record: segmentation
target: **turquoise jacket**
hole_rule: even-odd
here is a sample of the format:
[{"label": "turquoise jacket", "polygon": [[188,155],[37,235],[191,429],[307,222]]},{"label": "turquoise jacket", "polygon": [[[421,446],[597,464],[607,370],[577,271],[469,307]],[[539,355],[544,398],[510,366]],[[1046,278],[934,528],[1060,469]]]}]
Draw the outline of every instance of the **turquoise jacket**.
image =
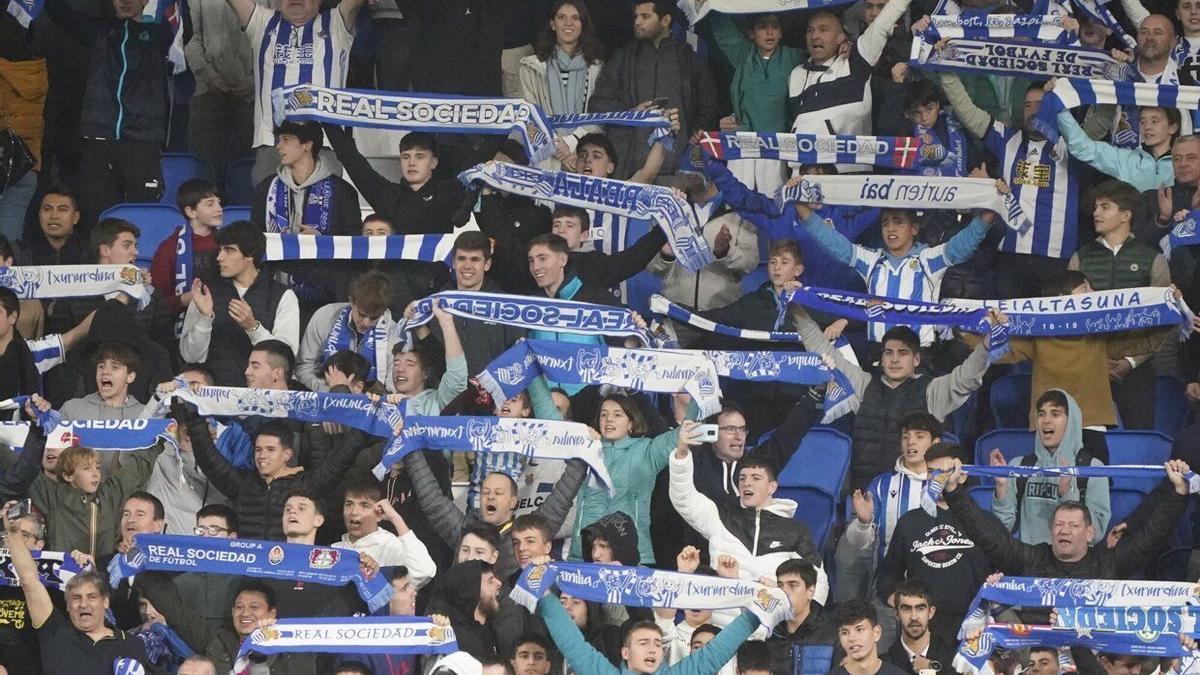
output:
[{"label": "turquoise jacket", "polygon": [[[620,511],[630,516],[636,525],[640,563],[647,566],[655,561],[650,538],[650,502],[657,475],[667,466],[670,453],[675,449],[678,438],[678,426],[653,438],[627,437],[618,441],[602,441],[603,457],[615,490],[615,495],[610,497],[608,491],[591,479],[581,488],[576,501],[576,520],[573,530],[570,560],[581,560],[581,530],[606,515]],[[554,410],[549,389],[545,386],[531,386],[528,390],[534,409]],[[694,420],[699,418],[699,410],[694,400],[689,406],[687,418]],[[633,561],[620,561],[628,565]]]},{"label": "turquoise jacket", "polygon": [[789,78],[792,70],[803,62],[804,54],[797,48],[779,45],[770,58],[762,58],[755,46],[737,26],[731,16],[714,12],[709,20],[713,37],[719,48],[735,68],[731,86],[732,106],[741,131],[772,132],[784,132],[790,130],[792,121],[787,112]]},{"label": "turquoise jacket", "polygon": [[[604,337],[600,335],[593,335],[543,330],[528,330],[528,337],[532,339],[547,340],[587,344],[604,344]],[[577,276],[569,276],[568,278],[555,295],[556,299],[573,300],[582,286],[582,280]],[[573,396],[586,386],[582,384],[550,382],[550,387],[559,388]]]},{"label": "turquoise jacket", "polygon": [[[623,666],[619,669],[611,664],[606,657],[587,642],[557,597],[549,593],[538,602],[538,610],[546,625],[551,637],[567,662],[575,672],[591,675],[624,675],[636,672]],[[717,636],[701,649],[693,652],[675,665],[667,666],[656,671],[656,675],[710,675],[717,672],[735,656],[738,648],[761,623],[753,613],[744,611],[736,619],[723,628]]]},{"label": "turquoise jacket", "polygon": [[1067,143],[1071,156],[1092,166],[1102,172],[1129,184],[1143,192],[1175,184],[1171,152],[1155,159],[1143,148],[1131,149],[1119,148],[1105,142],[1097,141],[1088,136],[1067,110],[1058,114],[1057,121],[1059,129]]}]

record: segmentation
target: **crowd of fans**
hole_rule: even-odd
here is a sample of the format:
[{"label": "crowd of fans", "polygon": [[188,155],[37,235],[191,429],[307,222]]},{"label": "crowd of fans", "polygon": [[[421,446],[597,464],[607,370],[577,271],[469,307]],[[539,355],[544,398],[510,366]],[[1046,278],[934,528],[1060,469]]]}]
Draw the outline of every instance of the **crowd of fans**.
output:
[{"label": "crowd of fans", "polygon": [[[37,300],[0,287],[0,400],[27,396],[12,414],[30,424],[20,452],[0,455],[9,585],[0,585],[0,674],[99,674],[135,660],[147,673],[229,674],[244,639],[277,619],[368,614],[354,588],[199,572],[144,572],[109,585],[111,563],[148,533],[265,540],[357,550],[367,575],[384,575],[395,593],[379,615],[433,615],[453,628],[461,655],[253,653],[244,673],[398,675],[413,673],[911,673],[951,672],[960,629],[975,591],[995,574],[1093,579],[1200,579],[1200,553],[1176,570],[1160,562],[1169,545],[1191,547],[1186,472],[1200,461],[1193,426],[1178,430],[1163,481],[1131,512],[1115,516],[1109,478],[998,478],[986,495],[959,485],[978,437],[992,428],[988,384],[1009,372],[1029,372],[1031,446],[1017,458],[990,449],[989,464],[1047,467],[1109,465],[1108,429],[1155,430],[1160,409],[1200,402],[1200,337],[1178,342],[1177,326],[1081,336],[1015,337],[1001,361],[977,335],[843,318],[781,304],[781,294],[803,285],[915,300],[1016,298],[1159,286],[1200,308],[1199,246],[1167,247],[1167,233],[1200,203],[1200,145],[1190,109],[1091,105],[1059,114],[1060,139],[1051,142],[1031,124],[1053,80],[929,71],[909,63],[910,42],[932,14],[1070,14],[1080,41],[1134,67],[1141,82],[1192,86],[1200,73],[1200,0],[1123,0],[1109,5],[1136,48],[1068,0],[866,0],[836,7],[751,14],[713,11],[690,27],[673,0],[261,0],[192,0],[181,15],[145,16],[146,0],[48,0],[30,24],[0,15],[0,126],[8,170],[0,197],[0,265],[129,265],[139,260],[139,224],[101,215],[113,205],[162,199],[164,149],[195,153],[205,171],[176,188],[180,227],[158,245],[142,278],[152,296]],[[650,290],[721,325],[799,334],[799,343],[753,341],[666,322],[682,349],[815,351],[853,385],[852,414],[831,423],[850,438],[850,465],[831,538],[815,538],[795,502],[777,497],[783,468],[828,448],[797,449],[822,417],[823,385],[724,381],[720,412],[703,421],[689,397],[544,380],[508,400],[494,400],[475,377],[521,338],[619,344],[610,338],[513,327],[450,314],[435,303],[432,322],[410,333],[396,329],[423,298],[443,290],[514,294],[634,308],[648,321]],[[329,124],[273,120],[272,91],[293,85],[525,99],[550,114],[660,109],[672,123],[673,151],[637,126],[561,129],[543,169],[675,187],[716,259],[698,272],[687,271],[656,224],[459,183],[457,173],[486,160],[531,164],[519,139],[461,133],[365,134]],[[503,453],[413,452],[376,477],[386,440],[342,425],[255,416],[204,416],[176,390],[204,386],[350,393],[405,405],[405,415],[484,415],[583,422],[599,437],[614,493],[590,478],[584,460],[550,461]],[[1033,229],[1019,232],[991,211],[932,211],[773,201],[790,176],[889,172],[861,165],[791,165],[779,159],[688,160],[687,146],[706,130],[917,137],[924,149],[911,174],[991,178],[1021,203]],[[781,588],[792,606],[786,621],[766,627],[750,612],[630,608],[553,594],[531,613],[508,597],[522,571],[551,559],[656,568],[754,581]],[[449,263],[410,260],[264,261],[267,232],[355,236],[456,234]],[[1178,673],[1179,660],[1037,647],[994,657],[994,672]],[[90,450],[44,424],[53,409],[65,420],[174,419],[173,437],[134,451]],[[33,551],[60,551],[84,569],[61,588],[39,582]],[[934,472],[951,473],[934,515],[919,507]],[[227,191],[248,194],[249,220],[226,222]],[[701,440],[699,421],[717,425],[715,440]]]}]

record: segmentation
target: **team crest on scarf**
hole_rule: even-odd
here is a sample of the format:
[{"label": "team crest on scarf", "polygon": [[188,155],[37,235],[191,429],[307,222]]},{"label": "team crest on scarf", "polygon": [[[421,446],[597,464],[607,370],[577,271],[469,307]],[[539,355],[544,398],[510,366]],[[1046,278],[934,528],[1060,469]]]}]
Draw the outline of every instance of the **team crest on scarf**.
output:
[{"label": "team crest on scarf", "polygon": [[453,632],[449,627],[436,625],[428,629],[427,634],[429,645],[441,645],[453,639]]},{"label": "team crest on scarf", "polygon": [[340,558],[340,554],[337,549],[329,548],[319,548],[314,550],[310,553],[309,562],[309,566],[314,569],[331,569],[337,563]]},{"label": "team crest on scarf", "polygon": [[795,201],[807,203],[820,203],[825,201],[819,184],[812,182],[803,177],[800,182],[795,186]]},{"label": "team crest on scarf", "polygon": [[37,270],[11,267],[1,267],[0,272],[0,286],[11,289],[19,297],[33,297],[40,285]]},{"label": "team crest on scarf", "polygon": [[285,555],[282,547],[277,545],[270,550],[268,556],[268,562],[272,565],[277,565],[283,562]]}]

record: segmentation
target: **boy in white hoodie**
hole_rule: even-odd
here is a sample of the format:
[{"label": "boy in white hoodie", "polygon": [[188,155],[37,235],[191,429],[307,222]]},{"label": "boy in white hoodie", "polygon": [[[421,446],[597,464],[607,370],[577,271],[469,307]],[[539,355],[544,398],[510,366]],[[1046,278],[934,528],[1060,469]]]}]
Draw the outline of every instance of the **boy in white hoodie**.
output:
[{"label": "boy in white hoodie", "polygon": [[[345,548],[369,555],[382,567],[406,566],[410,583],[418,590],[430,581],[436,573],[436,566],[429,554],[427,548],[393,508],[389,500],[384,499],[380,485],[374,481],[360,481],[347,486],[344,493],[343,514],[347,531],[340,540],[332,545],[336,548]],[[385,517],[396,529],[396,535],[379,527],[379,521]]]}]

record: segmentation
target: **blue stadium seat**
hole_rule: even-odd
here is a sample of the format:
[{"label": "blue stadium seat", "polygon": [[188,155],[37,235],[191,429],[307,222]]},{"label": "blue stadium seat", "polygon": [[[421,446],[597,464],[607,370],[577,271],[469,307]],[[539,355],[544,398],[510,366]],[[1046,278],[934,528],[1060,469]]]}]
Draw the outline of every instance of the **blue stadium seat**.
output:
[{"label": "blue stadium seat", "polygon": [[1034,433],[1023,428],[1018,429],[997,429],[985,434],[978,439],[975,446],[975,463],[979,465],[986,465],[990,463],[988,457],[993,448],[999,448],[1007,460],[1034,452]]},{"label": "blue stadium seat", "polygon": [[[1105,435],[1109,451],[1109,465],[1136,464],[1161,465],[1170,458],[1172,443],[1171,439],[1158,431],[1110,430]],[[1113,489],[1120,487],[1147,493],[1161,483],[1162,476],[1148,479],[1113,479]]]},{"label": "blue stadium seat", "polygon": [[768,277],[765,263],[762,263],[754,270],[742,278],[741,285],[744,294],[754,293],[761,285],[767,281]]},{"label": "blue stadium seat", "polygon": [[222,194],[222,204],[226,206],[247,206],[251,204],[254,186],[251,177],[251,172],[255,162],[253,158],[248,158],[233,163],[226,168],[225,183]]},{"label": "blue stadium seat", "polygon": [[[978,403],[978,392],[973,392],[966,402],[945,418],[944,427],[943,441],[958,443],[969,440],[972,429],[972,422]],[[953,442],[947,437],[954,437]]]},{"label": "blue stadium seat", "polygon": [[1137,507],[1145,496],[1143,492],[1137,490],[1118,487],[1111,487],[1110,492],[1111,517],[1109,523],[1110,529],[1125,520]]},{"label": "blue stadium seat", "polygon": [[798,505],[796,518],[806,522],[812,531],[814,542],[818,548],[822,548],[837,519],[837,510],[850,460],[850,438],[842,433],[826,428],[813,428],[806,434],[793,458],[779,474],[780,487],[775,496],[796,501]]},{"label": "blue stadium seat", "polygon": [[233,206],[223,208],[223,221],[225,225],[241,220],[251,220],[251,208],[248,206]]},{"label": "blue stadium seat", "polygon": [[160,203],[174,205],[176,201],[176,196],[179,186],[187,180],[203,176],[204,172],[204,163],[197,156],[190,153],[163,153],[162,165],[164,180],[164,188]]},{"label": "blue stadium seat", "polygon": [[1157,379],[1155,405],[1155,417],[1154,426],[1155,430],[1173,439],[1185,425],[1189,408],[1189,402],[1185,393],[1185,384],[1181,379],[1171,376],[1159,375]]},{"label": "blue stadium seat", "polygon": [[1022,373],[1012,373],[998,378],[992,383],[990,390],[990,405],[996,428],[1028,428],[1029,414],[1031,400],[1031,375]]},{"label": "blue stadium seat", "polygon": [[987,511],[991,511],[992,505],[992,501],[994,489],[992,485],[977,485],[969,487],[969,494],[981,508]]},{"label": "blue stadium seat", "polygon": [[101,213],[101,218],[120,218],[131,221],[138,226],[141,232],[138,243],[139,254],[137,260],[139,266],[148,267],[158,246],[182,224],[184,218],[173,205],[150,203],[127,203],[114,206]]}]

